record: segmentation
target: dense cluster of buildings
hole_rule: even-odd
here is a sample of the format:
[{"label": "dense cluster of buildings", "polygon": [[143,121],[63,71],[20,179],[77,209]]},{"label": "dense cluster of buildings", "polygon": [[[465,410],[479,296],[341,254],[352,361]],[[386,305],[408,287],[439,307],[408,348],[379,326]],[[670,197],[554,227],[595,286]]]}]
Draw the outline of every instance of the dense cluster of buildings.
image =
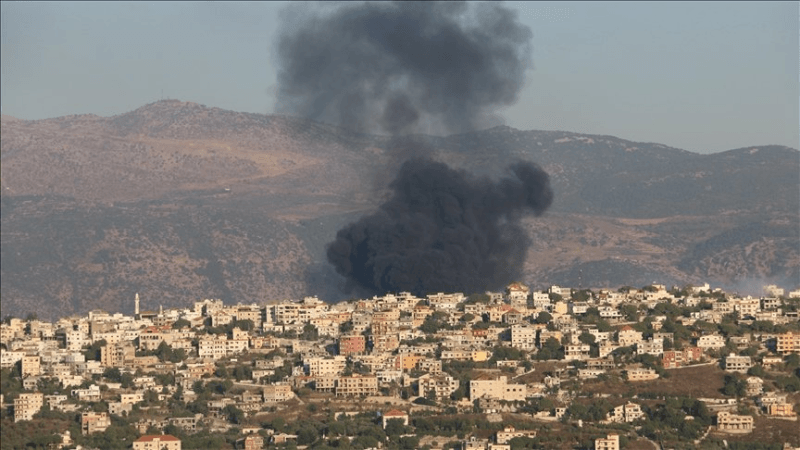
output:
[{"label": "dense cluster of buildings", "polygon": [[[800,297],[800,290],[787,295],[772,285],[764,298],[740,297],[702,286],[678,293],[656,284],[645,289],[582,291],[555,286],[536,292],[516,282],[503,292],[467,297],[460,293],[439,293],[420,298],[406,292],[330,305],[314,297],[268,304],[226,305],[220,300],[201,300],[186,308],[141,312],[137,293],[134,316],[93,311],[84,317],[66,317],[53,322],[13,318],[0,325],[0,368],[18,368],[26,391],[15,396],[11,405],[15,422],[30,420],[45,405],[56,410],[79,412],[82,434],[102,432],[111,424],[109,415],[125,415],[151,391],[161,398],[181,390],[184,402],[194,400],[196,383],[213,377],[219,361],[231,362],[244,353],[271,355],[251,362],[249,388],[238,397],[209,400],[209,412],[218,412],[231,403],[247,414],[292,400],[300,387],[344,397],[395,394],[398,387],[413,387],[417,395],[441,401],[449,399],[461,388],[465,395],[455,404],[471,409],[476,402],[522,402],[558,391],[558,376],[548,377],[543,384],[516,381],[526,370],[520,360],[495,358],[498,347],[518,350],[529,360],[550,346],[558,350],[548,358],[575,362],[579,379],[589,379],[617,372],[630,382],[650,381],[660,376],[655,368],[621,362],[613,356],[622,348],[629,348],[632,355],[651,355],[666,369],[718,360],[725,371],[745,373],[757,363],[766,367],[780,363],[785,355],[800,352],[800,332],[763,333],[740,336],[696,332],[678,348],[674,334],[666,329],[667,315],[649,317],[647,332],[637,325],[661,302],[694,309],[689,316],[677,318],[687,328],[699,321],[714,324],[734,315],[738,321],[768,321],[774,324],[797,324],[797,311],[784,308],[785,298]],[[762,392],[757,377],[749,377],[748,390],[768,415],[779,417],[797,416],[784,396]],[[467,387],[442,368],[450,361],[481,363],[491,361],[497,367],[469,380]],[[716,423],[720,431],[745,432],[753,429],[753,418],[720,411]],[[639,404],[628,402],[614,407],[605,419],[609,422],[636,422],[645,417]],[[170,435],[144,435],[132,445],[134,449],[167,448],[180,450],[180,440]],[[141,425],[142,431],[172,423],[187,431],[195,430],[202,417],[154,419]],[[128,386],[97,378],[111,368],[136,375]],[[49,396],[37,391],[40,379],[56,380],[63,392]],[[618,449],[619,437],[613,434],[596,442],[596,449]],[[109,400],[109,412],[94,412],[83,405],[102,399]],[[760,358],[720,351],[758,346]],[[522,432],[512,428],[498,434],[494,448]],[[161,385],[152,374],[174,374],[174,385]],[[606,328],[582,319],[591,313],[611,326]],[[246,445],[257,449],[262,445],[252,435]],[[179,359],[163,357],[165,347]],[[96,355],[86,354],[91,347],[98,350]],[[465,445],[483,445],[474,439]],[[564,407],[554,413],[563,415]]]}]

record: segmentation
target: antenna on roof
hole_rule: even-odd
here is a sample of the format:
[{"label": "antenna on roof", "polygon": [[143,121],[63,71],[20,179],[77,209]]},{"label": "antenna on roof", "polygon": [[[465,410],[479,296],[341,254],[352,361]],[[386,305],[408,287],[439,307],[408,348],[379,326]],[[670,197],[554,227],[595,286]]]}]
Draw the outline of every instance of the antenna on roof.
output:
[{"label": "antenna on roof", "polygon": [[163,102],[164,97],[163,94],[163,87],[161,90],[161,99]]}]

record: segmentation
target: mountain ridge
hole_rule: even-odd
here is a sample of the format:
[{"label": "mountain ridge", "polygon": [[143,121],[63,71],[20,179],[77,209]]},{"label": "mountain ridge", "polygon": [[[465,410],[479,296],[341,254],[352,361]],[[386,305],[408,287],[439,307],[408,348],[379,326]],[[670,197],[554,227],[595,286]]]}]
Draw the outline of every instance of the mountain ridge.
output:
[{"label": "mountain ridge", "polygon": [[550,174],[556,197],[551,210],[542,217],[523,220],[533,243],[524,267],[525,281],[535,286],[548,283],[597,287],[656,282],[683,284],[706,281],[730,286],[746,278],[800,285],[800,151],[782,146],[750,146],[712,154],[699,154],[654,143],[639,143],[614,137],[557,131],[518,130],[505,126],[451,136],[411,136],[400,139],[356,133],[305,119],[230,111],[169,99],[111,117],[83,115],[33,121],[2,119],[2,154],[2,314],[50,309],[63,314],[97,308],[127,311],[134,291],[160,297],[166,306],[211,297],[247,302],[316,294],[333,302],[355,294],[342,292],[343,281],[325,261],[325,248],[340,227],[377,207],[388,194],[387,185],[409,148],[479,176],[498,176],[513,159],[533,160]]}]

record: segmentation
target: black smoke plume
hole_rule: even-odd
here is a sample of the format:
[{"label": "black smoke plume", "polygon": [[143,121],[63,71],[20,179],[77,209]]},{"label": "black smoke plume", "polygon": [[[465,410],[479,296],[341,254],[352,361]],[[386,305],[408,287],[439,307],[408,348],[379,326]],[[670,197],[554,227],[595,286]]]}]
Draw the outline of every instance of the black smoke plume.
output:
[{"label": "black smoke plume", "polygon": [[411,133],[459,133],[497,124],[496,109],[515,103],[529,63],[531,31],[517,21],[515,13],[495,3],[431,2],[372,2],[334,6],[295,4],[283,15],[277,50],[279,72],[276,112],[297,115],[363,132],[382,132],[394,136],[390,152],[400,170],[391,185],[392,197],[374,213],[340,230],[327,250],[328,261],[348,280],[349,287],[372,293],[408,291],[418,295],[441,291],[471,292],[496,288],[519,277],[529,242],[518,221],[524,213],[540,214],[551,204],[553,195],[547,174],[533,163],[520,162],[509,167],[511,176],[496,181],[475,177],[433,160],[425,147],[399,135]]},{"label": "black smoke plume", "polygon": [[530,52],[531,31],[516,21],[515,13],[496,4],[482,3],[473,5],[457,2],[373,2],[343,5],[333,8],[299,4],[282,18],[284,24],[278,40],[277,53],[279,70],[276,112],[297,115],[359,131],[381,131],[394,135],[416,132],[464,132],[498,124],[492,113],[496,108],[514,104],[523,85]]},{"label": "black smoke plume", "polygon": [[434,292],[475,292],[500,286],[519,277],[529,241],[518,221],[519,214],[525,211],[541,214],[551,204],[553,196],[546,173],[533,163],[521,162],[508,167],[514,176],[496,181],[472,178],[467,173],[449,168],[443,163],[414,158],[403,164],[397,177],[390,186],[394,192],[393,197],[381,206],[378,211],[338,231],[336,240],[328,247],[327,256],[338,272],[358,287],[377,293],[408,291],[418,295]]}]

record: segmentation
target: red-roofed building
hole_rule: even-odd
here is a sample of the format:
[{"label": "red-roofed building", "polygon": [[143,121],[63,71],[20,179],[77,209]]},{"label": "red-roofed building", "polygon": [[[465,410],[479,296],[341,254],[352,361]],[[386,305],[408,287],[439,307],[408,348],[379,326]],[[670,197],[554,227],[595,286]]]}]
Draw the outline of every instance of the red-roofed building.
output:
[{"label": "red-roofed building", "polygon": [[389,420],[398,419],[403,421],[403,424],[407,426],[409,422],[409,418],[408,414],[402,411],[394,409],[383,414],[382,418],[383,428],[385,429]]},{"label": "red-roofed building", "polygon": [[144,435],[133,442],[133,450],[181,450],[181,440],[171,435]]}]

